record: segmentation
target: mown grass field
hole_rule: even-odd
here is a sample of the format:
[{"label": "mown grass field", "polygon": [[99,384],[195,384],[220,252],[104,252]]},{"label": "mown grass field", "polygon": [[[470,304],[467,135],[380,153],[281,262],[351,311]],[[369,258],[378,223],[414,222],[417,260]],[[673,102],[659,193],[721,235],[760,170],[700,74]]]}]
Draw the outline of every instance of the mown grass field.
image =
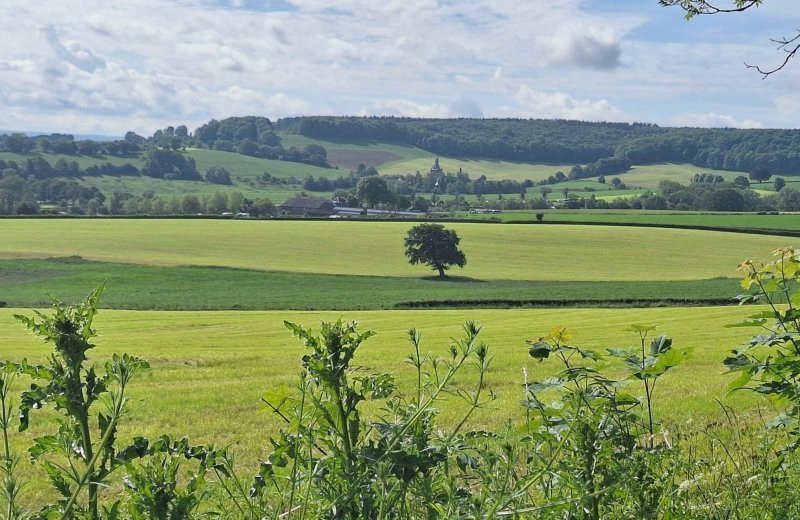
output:
[{"label": "mown grass field", "polygon": [[458,213],[459,217],[507,222],[531,222],[536,220],[536,214],[543,213],[543,222],[596,223],[610,223],[635,225],[640,224],[674,226],[701,226],[717,228],[744,229],[783,231],[800,231],[800,214],[709,213],[683,212],[674,213],[642,210],[548,210],[518,211],[514,210],[495,214],[480,214]]},{"label": "mown grass field", "polygon": [[445,282],[433,277],[389,277],[319,274],[199,267],[171,267],[94,262],[69,257],[44,260],[0,260],[0,301],[7,306],[35,307],[49,305],[49,295],[57,295],[66,301],[76,301],[83,297],[87,289],[107,280],[108,291],[102,306],[119,309],[192,310],[252,309],[256,310],[275,309],[322,310],[387,309],[424,305],[451,307],[556,306],[560,304],[575,306],[597,305],[611,306],[720,301],[730,299],[742,291],[736,279],[726,278],[680,281],[598,281],[496,280],[478,281],[455,276]]},{"label": "mown grass field", "polygon": [[[130,410],[121,435],[190,435],[193,441],[234,446],[240,461],[251,467],[268,452],[268,439],[280,426],[279,420],[267,412],[260,400],[266,394],[293,382],[304,348],[283,326],[284,319],[318,329],[319,320],[358,320],[361,327],[379,332],[364,344],[354,363],[396,375],[401,389],[410,389],[413,371],[404,361],[409,352],[405,331],[414,326],[423,332],[423,348],[444,357],[451,337],[459,337],[461,325],[469,318],[483,324],[482,340],[489,345],[494,359],[486,387],[496,394],[498,400],[472,417],[470,427],[497,430],[508,422],[519,427],[524,413],[518,403],[521,396],[522,368],[526,366],[531,381],[551,376],[556,364],[537,362],[528,356],[525,339],[546,335],[553,326],[564,325],[574,331],[573,343],[587,348],[634,347],[638,339],[622,329],[631,324],[658,324],[660,332],[675,338],[675,347],[694,347],[692,358],[660,380],[655,398],[657,415],[675,431],[684,427],[699,428],[724,416],[717,400],[744,410],[764,403],[751,393],[726,394],[730,379],[721,363],[727,352],[752,334],[754,329],[725,328],[726,324],[738,322],[753,309],[728,307],[716,308],[497,310],[302,312],[178,312],[102,311],[95,320],[98,335],[91,362],[100,363],[116,351],[148,358],[153,368],[139,375],[131,386]],[[49,349],[12,318],[13,313],[33,314],[28,310],[0,309],[0,328],[4,359],[43,361]],[[442,426],[452,425],[458,415],[459,403],[441,407]],[[604,370],[616,376],[622,375],[617,361],[604,361]],[[33,415],[31,436],[43,431],[40,415]],[[457,379],[460,384],[469,383],[469,370]]]},{"label": "mown grass field", "polygon": [[[0,234],[3,238],[0,259],[14,259],[77,256],[90,260],[164,266],[199,265],[301,273],[401,277],[421,277],[431,273],[426,267],[409,265],[404,255],[403,240],[413,223],[401,222],[293,221],[268,221],[112,219],[0,219]],[[693,280],[732,276],[737,265],[745,258],[766,256],[774,249],[792,242],[783,237],[690,230],[600,226],[508,225],[473,223],[455,223],[448,225],[458,232],[469,263],[458,275],[478,280],[610,281]]]},{"label": "mown grass field", "polygon": [[[523,434],[522,368],[527,368],[530,382],[548,378],[558,369],[555,363],[538,363],[529,356],[525,340],[546,335],[553,326],[566,326],[574,332],[573,344],[595,349],[636,347],[638,337],[622,329],[632,324],[657,324],[660,332],[674,337],[676,348],[693,347],[691,359],[661,379],[655,396],[655,412],[670,432],[697,431],[726,418],[722,405],[735,407],[749,422],[761,405],[770,418],[776,411],[752,393],[726,394],[730,380],[721,362],[729,351],[757,330],[726,327],[754,311],[737,306],[680,308],[464,308],[445,310],[388,310],[400,300],[520,298],[581,301],[621,298],[705,298],[738,294],[735,267],[744,257],[762,257],[788,241],[783,237],[686,230],[598,226],[446,223],[459,232],[469,264],[450,281],[434,281],[427,267],[407,265],[402,240],[414,222],[260,221],[184,219],[0,219],[0,301],[47,310],[47,293],[75,302],[106,278],[104,306],[94,323],[98,334],[89,362],[100,365],[115,352],[144,357],[152,368],[139,374],[129,389],[129,411],[119,432],[122,445],[134,436],[189,436],[192,442],[231,446],[242,475],[252,475],[270,451],[269,438],[277,434],[282,422],[260,401],[290,392],[305,350],[283,325],[284,319],[318,329],[320,320],[358,320],[363,328],[379,332],[364,344],[354,364],[394,375],[402,391],[412,390],[415,372],[404,361],[410,350],[406,331],[414,326],[423,332],[423,350],[445,357],[451,338],[458,338],[465,319],[483,324],[482,340],[490,346],[493,360],[485,386],[497,399],[470,417],[468,428]],[[12,314],[33,315],[32,309],[0,308],[3,360],[42,362],[51,350],[15,321]],[[33,413],[31,430],[13,437],[12,448],[21,453],[35,436],[51,433],[55,423],[53,410]],[[26,466],[20,471],[31,484],[26,497],[36,504],[48,493],[41,468]],[[458,422],[465,405],[453,396],[440,404],[440,427],[446,430]],[[619,360],[603,359],[600,370],[614,377],[623,377]],[[472,366],[458,376],[456,383],[468,386],[476,370]],[[369,413],[378,413],[381,403],[371,403]],[[124,307],[156,310],[117,310]],[[629,391],[642,394],[634,384]]]}]

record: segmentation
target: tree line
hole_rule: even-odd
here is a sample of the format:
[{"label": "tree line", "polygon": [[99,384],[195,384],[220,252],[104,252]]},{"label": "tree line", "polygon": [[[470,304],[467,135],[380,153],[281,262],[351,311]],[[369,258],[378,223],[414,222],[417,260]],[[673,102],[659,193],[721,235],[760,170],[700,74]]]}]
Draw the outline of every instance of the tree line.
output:
[{"label": "tree line", "polygon": [[314,116],[281,119],[276,124],[277,129],[319,139],[342,139],[380,141],[415,146],[439,155],[477,157],[504,160],[557,164],[594,163],[602,159],[628,160],[633,164],[668,162],[690,163],[698,167],[748,172],[757,167],[766,168],[773,172],[789,174],[800,173],[800,130],[770,129],[694,128],[663,128],[653,124],[594,122],[534,119],[419,119],[415,118]]},{"label": "tree line", "polygon": [[190,133],[186,125],[172,126],[157,130],[148,138],[131,131],[126,132],[124,139],[104,141],[90,140],[76,140],[72,134],[55,134],[31,136],[21,133],[0,136],[0,150],[18,154],[42,153],[92,157],[107,156],[137,159],[144,154],[156,151],[181,151],[189,147],[213,149],[268,159],[296,162],[329,168],[326,149],[318,144],[309,144],[301,149],[282,146],[280,137],[272,130],[272,122],[265,117],[248,116],[227,118],[220,121],[212,120]]}]

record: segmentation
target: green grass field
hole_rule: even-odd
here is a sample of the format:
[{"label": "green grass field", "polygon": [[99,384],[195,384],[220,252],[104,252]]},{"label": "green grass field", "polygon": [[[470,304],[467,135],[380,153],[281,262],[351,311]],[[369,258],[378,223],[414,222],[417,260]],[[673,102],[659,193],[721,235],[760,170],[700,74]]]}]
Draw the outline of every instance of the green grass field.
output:
[{"label": "green grass field", "polygon": [[433,277],[389,277],[316,274],[199,267],[169,267],[93,262],[71,258],[43,260],[0,260],[0,299],[6,306],[35,307],[48,305],[50,293],[71,302],[80,299],[87,289],[107,280],[108,293],[103,302],[104,307],[123,309],[183,310],[226,309],[277,309],[320,310],[389,309],[438,301],[438,307],[556,305],[560,302],[570,305],[622,305],[673,302],[707,301],[729,299],[741,292],[738,280],[726,278],[682,281],[559,281],[499,280],[477,281],[455,277],[443,282]]},{"label": "green grass field", "polygon": [[381,171],[384,164],[392,162],[419,159],[424,159],[432,163],[436,155],[415,147],[376,142],[342,142],[314,139],[296,134],[279,133],[282,139],[282,145],[287,148],[292,146],[301,149],[310,144],[322,145],[328,151],[328,161],[330,165],[339,167],[345,170],[356,170],[359,164],[363,164],[368,167],[375,167]]},{"label": "green grass field", "polygon": [[737,229],[757,229],[781,231],[800,231],[800,214],[784,214],[762,215],[750,213],[733,214],[729,213],[666,212],[660,211],[632,210],[628,211],[622,210],[533,210],[531,211],[508,211],[498,214],[476,214],[461,213],[457,216],[468,218],[476,218],[506,222],[526,222],[536,220],[536,213],[543,213],[543,222],[600,223],[617,223],[634,225],[639,224],[677,226],[700,226]]},{"label": "green grass field", "polygon": [[[483,175],[492,180],[511,179],[521,181],[528,179],[535,181],[545,179],[559,171],[568,174],[572,165],[552,165],[521,163],[480,159],[440,157],[440,166],[444,171],[454,173],[461,168],[469,175],[470,179],[475,179]],[[413,174],[418,171],[424,174],[428,172],[433,164],[432,156],[388,162],[377,168],[383,174]]]},{"label": "green grass field", "polygon": [[[202,198],[217,192],[226,193],[238,192],[250,199],[267,198],[277,205],[296,195],[303,190],[300,185],[288,185],[272,184],[263,186],[247,181],[241,182],[234,180],[233,185],[222,185],[198,181],[165,181],[148,177],[124,177],[101,176],[97,177],[85,178],[79,181],[88,186],[95,186],[107,195],[117,191],[139,196],[146,192],[151,192],[163,199],[168,199],[173,196],[180,198],[186,195],[191,194]],[[312,195],[322,197],[330,197],[333,193],[312,193]]]},{"label": "green grass field", "polygon": [[[525,340],[546,335],[553,326],[566,326],[574,332],[573,344],[595,349],[636,347],[637,337],[622,330],[630,324],[655,324],[680,347],[693,347],[693,357],[660,380],[653,410],[670,432],[696,432],[725,420],[724,406],[733,406],[749,421],[759,413],[771,418],[777,411],[753,393],[726,393],[731,380],[721,363],[730,350],[755,333],[754,329],[726,328],[754,311],[739,306],[644,308],[463,308],[443,310],[387,310],[401,302],[432,300],[538,299],[579,301],[630,298],[721,299],[739,293],[734,267],[745,257],[766,257],[770,250],[788,243],[784,237],[673,229],[598,226],[447,223],[461,235],[469,264],[453,280],[436,281],[426,267],[407,265],[402,240],[413,222],[384,222],[168,219],[0,219],[0,299],[12,308],[0,308],[3,360],[39,362],[49,354],[49,348],[12,318],[14,314],[34,315],[31,307],[47,309],[47,293],[69,302],[78,301],[93,287],[107,279],[102,309],[95,321],[97,349],[90,351],[90,362],[99,366],[113,354],[123,352],[148,359],[152,368],[137,375],[129,389],[129,410],[118,432],[123,445],[135,436],[189,436],[192,442],[228,446],[235,453],[240,475],[252,475],[271,450],[270,440],[283,424],[260,400],[292,389],[304,349],[282,324],[285,319],[318,329],[320,320],[359,320],[362,329],[374,329],[379,334],[365,343],[353,363],[394,375],[402,392],[413,389],[414,371],[404,360],[408,354],[407,330],[414,326],[423,332],[423,350],[443,357],[466,319],[483,324],[482,340],[490,346],[493,359],[485,384],[497,399],[471,416],[466,428],[523,434],[522,367],[528,371],[530,382],[545,379],[557,370],[556,363],[537,363],[528,354]],[[12,436],[12,448],[21,454],[35,437],[53,432],[55,413],[50,409],[32,414],[30,431]],[[19,472],[29,484],[25,496],[31,505],[42,503],[49,494],[41,466],[25,466]],[[450,396],[439,405],[439,426],[445,430],[459,422],[464,403]],[[624,374],[619,360],[607,359],[600,364],[602,372],[618,378]],[[470,366],[456,378],[456,384],[468,384],[476,369]],[[382,403],[370,403],[366,413],[376,413]],[[635,396],[643,393],[635,384],[630,390]]]},{"label": "green grass field", "polygon": [[[419,277],[431,274],[426,267],[409,265],[403,251],[403,240],[412,223],[397,222],[297,221],[245,221],[178,219],[173,220],[125,219],[0,219],[0,233],[3,237],[0,259],[63,257],[77,255],[89,260],[165,266],[198,265],[303,273],[404,277]],[[771,250],[792,243],[788,238],[691,230],[596,226],[581,227],[552,225],[543,226],[454,223],[448,226],[458,231],[468,262],[466,268],[457,270],[458,275],[480,280],[535,280],[610,281],[691,280],[733,276],[735,268],[744,258],[767,256]]]},{"label": "green grass field", "polygon": [[[661,380],[656,395],[656,414],[677,429],[691,422],[693,429],[722,417],[722,409],[713,399],[750,408],[761,401],[752,394],[725,395],[729,381],[721,362],[727,352],[752,334],[752,329],[725,329],[724,325],[737,322],[751,310],[737,307],[716,308],[499,310],[313,312],[173,312],[101,311],[95,321],[98,347],[90,353],[95,364],[101,362],[117,351],[148,358],[153,368],[137,377],[131,387],[130,411],[121,435],[189,434],[194,441],[233,446],[242,462],[251,467],[268,452],[268,437],[276,432],[280,422],[266,411],[260,400],[265,393],[292,382],[304,349],[282,325],[284,319],[317,328],[319,320],[356,319],[364,329],[375,329],[379,334],[368,341],[355,359],[356,364],[395,374],[402,388],[410,389],[412,369],[403,362],[409,351],[405,333],[412,325],[423,332],[423,349],[444,356],[451,337],[458,337],[464,320],[471,319],[484,325],[482,339],[489,345],[494,358],[487,385],[498,397],[494,404],[473,416],[470,427],[495,429],[509,421],[519,426],[523,413],[518,403],[521,396],[522,366],[528,369],[532,381],[551,375],[556,365],[536,362],[528,356],[525,339],[546,335],[552,326],[565,325],[574,331],[574,344],[590,348],[633,347],[637,338],[621,329],[634,323],[659,325],[659,332],[673,336],[676,347],[694,347],[693,357]],[[4,359],[42,361],[49,350],[11,317],[13,313],[33,314],[26,310],[0,309],[0,322]],[[453,424],[458,405],[441,409],[442,425]],[[618,362],[607,361],[604,370],[620,376]],[[34,426],[27,437],[42,432],[38,414],[31,419]],[[467,382],[468,374],[462,375],[458,382]]]},{"label": "green grass field", "polygon": [[317,177],[335,177],[347,173],[331,168],[324,168],[295,162],[271,160],[215,150],[199,149],[187,149],[186,156],[194,158],[198,171],[202,174],[211,166],[218,165],[227,169],[231,174],[232,179],[238,184],[255,178],[266,172],[274,177],[281,178],[295,177],[302,180],[305,176],[310,175]]},{"label": "green grass field", "polygon": [[69,155],[60,154],[40,153],[21,154],[9,152],[0,151],[0,160],[7,161],[15,161],[19,166],[24,167],[25,163],[28,158],[34,158],[39,157],[43,158],[53,165],[62,158],[68,162],[76,161],[82,170],[95,165],[101,165],[107,163],[111,163],[116,165],[131,164],[140,169],[143,164],[141,157],[120,157],[99,155],[95,156]]},{"label": "green grass field", "polygon": [[663,180],[669,180],[684,184],[689,184],[694,175],[700,173],[710,173],[721,176],[727,181],[732,181],[740,175],[748,176],[746,173],[721,170],[710,170],[706,168],[702,168],[689,164],[668,163],[664,164],[642,165],[632,167],[631,171],[622,174],[606,176],[608,180],[612,177],[619,177],[626,185],[657,190],[659,183]]}]

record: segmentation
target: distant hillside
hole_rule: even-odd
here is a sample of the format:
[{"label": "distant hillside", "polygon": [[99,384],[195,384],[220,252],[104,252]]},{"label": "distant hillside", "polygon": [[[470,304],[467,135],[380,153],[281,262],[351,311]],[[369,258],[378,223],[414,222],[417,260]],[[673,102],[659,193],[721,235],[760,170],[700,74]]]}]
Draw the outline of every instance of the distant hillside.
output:
[{"label": "distant hillside", "polygon": [[[0,214],[70,213],[81,214],[163,214],[229,213],[274,214],[276,204],[304,192],[336,198],[353,207],[364,203],[392,208],[463,210],[473,206],[509,209],[547,209],[555,204],[570,208],[605,209],[686,209],[718,211],[800,211],[800,192],[791,176],[800,173],[800,131],[668,128],[653,125],[550,120],[438,119],[316,117],[289,118],[273,123],[264,117],[246,116],[209,121],[192,132],[184,125],[157,130],[148,138],[128,131],[123,138],[111,141],[77,140],[70,133],[29,136],[19,133],[0,135]],[[784,176],[767,185],[766,181],[777,175]],[[785,186],[792,188],[775,196]]]},{"label": "distant hillside", "polygon": [[374,141],[418,147],[434,154],[455,157],[467,157],[551,164],[584,164],[609,159],[629,161],[632,165],[670,162],[687,163],[703,168],[749,172],[757,168],[765,168],[772,172],[787,174],[800,174],[800,130],[665,128],[649,124],[631,123],[599,123],[559,120],[486,119],[425,119],[382,117],[359,118],[355,117],[315,116],[283,119],[274,124],[274,129],[314,138],[341,141]]}]

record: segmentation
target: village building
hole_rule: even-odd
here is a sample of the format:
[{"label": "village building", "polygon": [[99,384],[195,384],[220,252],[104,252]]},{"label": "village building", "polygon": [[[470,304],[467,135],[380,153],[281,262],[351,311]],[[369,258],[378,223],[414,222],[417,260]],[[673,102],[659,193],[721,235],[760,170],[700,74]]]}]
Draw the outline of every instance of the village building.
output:
[{"label": "village building", "polygon": [[283,212],[294,215],[323,216],[327,216],[334,213],[334,204],[329,200],[316,197],[293,197],[281,204],[278,209]]}]

